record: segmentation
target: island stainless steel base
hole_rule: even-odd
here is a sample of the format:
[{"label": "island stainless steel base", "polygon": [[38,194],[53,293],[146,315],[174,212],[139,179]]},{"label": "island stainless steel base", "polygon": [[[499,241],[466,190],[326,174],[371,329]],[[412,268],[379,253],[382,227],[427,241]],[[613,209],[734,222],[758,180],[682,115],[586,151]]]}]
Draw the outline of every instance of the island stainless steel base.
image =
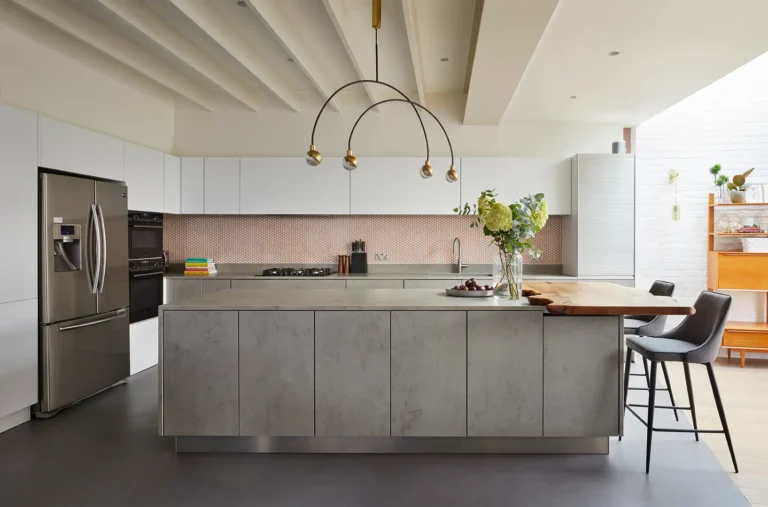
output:
[{"label": "island stainless steel base", "polygon": [[307,453],[332,454],[609,454],[609,437],[541,437],[537,438],[519,437],[324,437],[206,437],[175,437],[176,453]]}]

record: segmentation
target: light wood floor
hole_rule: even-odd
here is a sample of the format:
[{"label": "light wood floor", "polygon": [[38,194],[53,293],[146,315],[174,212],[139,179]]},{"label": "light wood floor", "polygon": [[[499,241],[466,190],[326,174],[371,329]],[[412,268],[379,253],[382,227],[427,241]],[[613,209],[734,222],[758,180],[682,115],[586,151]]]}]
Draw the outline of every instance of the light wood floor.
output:
[{"label": "light wood floor", "polygon": [[[740,470],[739,474],[731,473],[732,478],[754,507],[768,507],[768,360],[748,359],[745,369],[740,368],[737,353],[730,363],[724,358],[719,358],[715,364],[715,371]],[[691,365],[691,374],[699,429],[720,429],[720,424],[706,370],[703,366]],[[732,471],[733,467],[724,436],[719,434],[702,435],[703,439],[713,451],[726,471]],[[668,368],[677,405],[684,406],[688,405],[683,369],[680,364],[669,363]],[[665,393],[658,393],[657,403],[666,404]],[[690,412],[685,414],[690,421]]]}]

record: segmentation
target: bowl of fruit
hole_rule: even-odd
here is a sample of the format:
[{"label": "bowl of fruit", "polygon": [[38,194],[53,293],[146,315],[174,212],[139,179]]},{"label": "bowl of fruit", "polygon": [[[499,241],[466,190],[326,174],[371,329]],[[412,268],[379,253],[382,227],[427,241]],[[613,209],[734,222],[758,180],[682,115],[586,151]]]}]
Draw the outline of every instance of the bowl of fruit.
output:
[{"label": "bowl of fruit", "polygon": [[480,285],[475,278],[470,278],[461,285],[456,285],[452,288],[445,289],[448,296],[463,297],[489,297],[494,295],[493,287],[490,285]]}]

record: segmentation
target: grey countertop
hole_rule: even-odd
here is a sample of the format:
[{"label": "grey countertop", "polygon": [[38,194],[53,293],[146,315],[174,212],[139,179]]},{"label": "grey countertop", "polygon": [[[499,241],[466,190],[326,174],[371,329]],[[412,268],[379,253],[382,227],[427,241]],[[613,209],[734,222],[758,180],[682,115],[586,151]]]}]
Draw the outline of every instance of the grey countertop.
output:
[{"label": "grey countertop", "polygon": [[544,307],[529,305],[526,299],[514,301],[492,297],[484,298],[471,298],[449,297],[442,291],[431,289],[347,289],[267,290],[229,289],[161,306],[161,311],[186,310],[338,310],[511,310],[545,311]]},{"label": "grey countertop", "polygon": [[[341,275],[335,273],[328,276],[316,277],[275,277],[265,276],[252,272],[232,272],[230,273],[220,273],[212,276],[198,277],[202,279],[216,279],[231,280],[235,279],[286,280],[299,279],[303,280],[366,279],[389,280],[423,280],[427,279],[444,280],[455,280],[473,278],[490,280],[492,276],[490,272],[476,273],[409,273],[377,273]],[[577,281],[577,277],[561,275],[529,275],[523,274],[523,280]],[[171,279],[197,279],[194,277],[184,276],[183,273],[167,273],[165,277]]]}]

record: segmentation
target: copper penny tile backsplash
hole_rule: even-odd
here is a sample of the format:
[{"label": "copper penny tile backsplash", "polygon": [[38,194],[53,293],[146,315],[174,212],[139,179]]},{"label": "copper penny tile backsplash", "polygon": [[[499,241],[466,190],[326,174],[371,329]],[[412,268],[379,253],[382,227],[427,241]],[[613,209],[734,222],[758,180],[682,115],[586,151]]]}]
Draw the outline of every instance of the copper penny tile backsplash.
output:
[{"label": "copper penny tile backsplash", "polygon": [[[351,242],[358,239],[365,240],[369,263],[375,263],[375,253],[385,253],[389,264],[446,264],[455,262],[452,253],[452,243],[455,236],[461,239],[464,263],[473,264],[491,264],[495,251],[489,244],[490,240],[477,229],[470,229],[468,217],[447,216],[286,216],[187,215],[168,215],[164,217],[164,248],[170,252],[171,262],[183,262],[186,257],[209,257],[220,263],[239,263],[294,264],[305,263],[334,264],[338,254],[349,253]],[[526,256],[526,264],[562,264],[562,216],[551,216],[545,227],[535,238],[534,244],[544,252],[541,260],[534,261]]]}]

